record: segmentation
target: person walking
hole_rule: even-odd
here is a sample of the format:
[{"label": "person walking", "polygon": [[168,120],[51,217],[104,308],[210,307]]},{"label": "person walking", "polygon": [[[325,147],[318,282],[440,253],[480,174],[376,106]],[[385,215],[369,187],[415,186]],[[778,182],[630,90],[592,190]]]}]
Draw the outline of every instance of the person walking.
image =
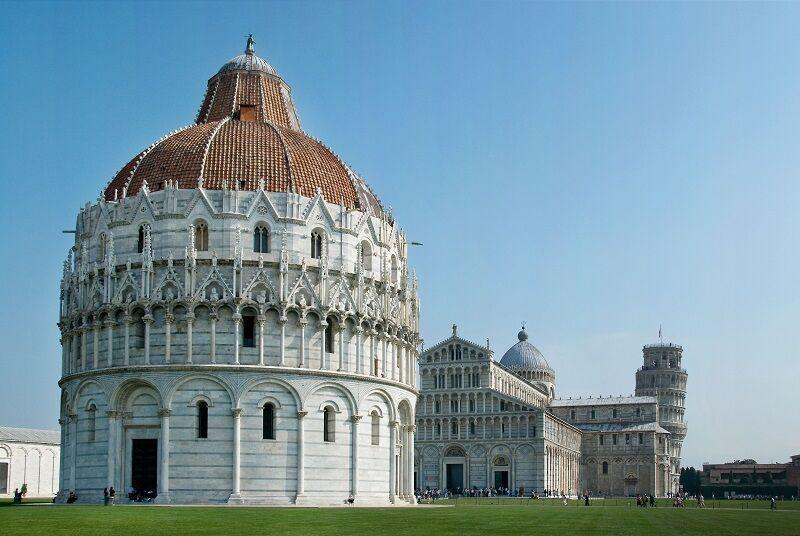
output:
[{"label": "person walking", "polygon": [[772,510],[776,510],[777,508],[776,503],[776,499],[773,495],[773,497],[771,497],[770,508]]}]

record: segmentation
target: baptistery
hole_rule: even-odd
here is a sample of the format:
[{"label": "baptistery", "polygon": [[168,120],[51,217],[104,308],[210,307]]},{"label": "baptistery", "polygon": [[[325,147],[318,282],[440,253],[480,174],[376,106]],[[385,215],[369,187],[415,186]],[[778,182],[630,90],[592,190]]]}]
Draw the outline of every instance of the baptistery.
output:
[{"label": "baptistery", "polygon": [[74,492],[80,502],[101,502],[104,488],[115,488],[117,502],[339,504],[352,494],[358,504],[413,502],[416,366],[419,326],[417,283],[408,266],[408,243],[402,229],[364,180],[326,145],[302,131],[290,89],[270,63],[256,55],[251,37],[244,53],[224,64],[210,80],[194,123],[171,132],[134,156],[109,182],[96,202],[84,205],[77,217],[74,243],[64,264],[59,325],[62,345],[61,408],[61,461],[59,501]]}]

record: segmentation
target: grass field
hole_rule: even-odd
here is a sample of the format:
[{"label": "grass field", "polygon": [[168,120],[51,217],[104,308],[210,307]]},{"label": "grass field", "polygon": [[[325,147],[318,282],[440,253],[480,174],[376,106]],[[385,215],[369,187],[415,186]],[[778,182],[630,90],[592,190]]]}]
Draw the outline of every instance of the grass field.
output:
[{"label": "grass field", "polygon": [[451,506],[406,508],[277,508],[119,506],[112,507],[63,505],[33,505],[0,507],[0,535],[44,534],[53,535],[134,534],[138,535],[179,534],[309,534],[320,535],[341,534],[356,535],[403,534],[439,535],[444,534],[486,534],[492,536],[510,534],[557,534],[561,536],[580,534],[644,534],[648,536],[696,534],[737,535],[741,534],[800,535],[800,510],[787,508],[774,512],[764,509],[705,509],[641,508],[622,506],[591,507],[506,504],[461,504]]}]

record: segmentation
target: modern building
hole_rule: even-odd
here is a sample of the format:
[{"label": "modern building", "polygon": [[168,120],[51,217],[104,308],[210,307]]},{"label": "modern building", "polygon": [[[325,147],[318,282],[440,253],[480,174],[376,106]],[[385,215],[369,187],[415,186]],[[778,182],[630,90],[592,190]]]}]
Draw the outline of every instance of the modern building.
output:
[{"label": "modern building", "polygon": [[506,488],[526,493],[547,491],[572,495],[587,492],[593,495],[632,495],[645,492],[663,496],[678,490],[680,447],[687,431],[682,412],[686,391],[686,372],[681,367],[682,348],[672,343],[644,346],[645,365],[637,374],[637,395],[626,397],[557,399],[555,371],[537,348],[529,342],[525,327],[518,333],[518,341],[497,362],[489,345],[480,345],[460,337],[454,325],[452,336],[419,354],[420,390],[417,406],[417,486],[424,489]]},{"label": "modern building", "polygon": [[399,225],[362,178],[323,143],[303,132],[289,87],[269,62],[256,55],[251,37],[244,53],[228,61],[211,77],[194,123],[172,131],[135,155],[108,183],[97,202],[85,204],[77,216],[75,242],[63,267],[60,324],[62,346],[60,499],[74,489],[82,502],[99,502],[104,487],[132,488],[160,502],[314,504],[340,503],[352,493],[360,503],[413,503],[415,377],[419,324],[416,277],[409,273],[408,242]]},{"label": "modern building", "polygon": [[709,463],[703,464],[703,469],[700,475],[700,482],[704,495],[714,494],[720,498],[726,493],[776,495],[792,497],[800,496],[800,454],[791,456],[791,461],[783,463],[752,463],[752,460],[713,464]]},{"label": "modern building", "polygon": [[4,427],[0,427],[0,497],[13,497],[15,490],[27,489],[26,497],[53,497],[58,489],[58,478],[60,462],[60,439],[57,431]]}]

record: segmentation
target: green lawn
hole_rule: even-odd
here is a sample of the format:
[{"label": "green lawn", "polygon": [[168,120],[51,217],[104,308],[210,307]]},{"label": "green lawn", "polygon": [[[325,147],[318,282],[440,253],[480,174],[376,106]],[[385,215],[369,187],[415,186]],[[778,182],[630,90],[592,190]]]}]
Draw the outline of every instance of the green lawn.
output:
[{"label": "green lawn", "polygon": [[346,534],[350,535],[407,534],[439,535],[444,534],[557,534],[561,536],[579,534],[634,534],[659,535],[709,534],[722,535],[743,534],[800,535],[800,511],[785,509],[774,513],[767,510],[642,508],[616,507],[581,507],[510,505],[460,505],[447,507],[389,508],[278,508],[121,506],[111,507],[66,505],[20,506],[0,508],[0,532],[4,535],[31,534],[58,535],[125,534],[146,535],[231,534]]}]

